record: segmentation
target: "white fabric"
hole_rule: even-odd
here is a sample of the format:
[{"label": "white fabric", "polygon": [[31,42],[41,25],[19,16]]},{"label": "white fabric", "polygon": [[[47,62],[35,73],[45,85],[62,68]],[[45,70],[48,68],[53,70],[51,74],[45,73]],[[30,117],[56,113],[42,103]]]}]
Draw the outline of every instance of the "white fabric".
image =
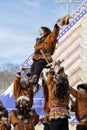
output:
[{"label": "white fabric", "polygon": [[35,127],[35,130],[44,130],[44,125],[39,122]]}]

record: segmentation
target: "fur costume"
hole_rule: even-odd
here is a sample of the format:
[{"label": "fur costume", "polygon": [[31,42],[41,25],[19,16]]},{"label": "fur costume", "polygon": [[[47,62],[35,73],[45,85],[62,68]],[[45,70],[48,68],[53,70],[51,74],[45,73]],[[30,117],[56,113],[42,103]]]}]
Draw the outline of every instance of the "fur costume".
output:
[{"label": "fur costume", "polygon": [[29,81],[28,84],[26,88],[22,88],[21,85],[21,78],[20,73],[17,73],[15,78],[13,92],[14,98],[17,99],[21,96],[27,96],[29,98],[30,102],[30,108],[32,106],[33,102],[33,88],[32,83],[31,85]]},{"label": "fur costume", "polygon": [[[39,121],[39,116],[36,114],[36,112],[33,110],[30,111],[31,113],[30,113],[31,115],[29,115],[29,118],[25,119],[25,120],[20,119],[22,118],[22,115],[18,115],[19,111],[15,110],[11,112],[11,114],[10,114],[10,120],[14,128],[14,130],[23,130],[26,129],[26,130],[34,130],[34,127],[38,122]],[[26,113],[29,114],[29,113]],[[27,121],[28,121],[28,122]],[[27,122],[27,123],[26,123]]]},{"label": "fur costume", "polygon": [[57,76],[53,70],[50,70],[47,74],[47,83],[46,85],[43,81],[43,87],[45,100],[44,109],[46,113],[45,118],[44,116],[44,121],[42,121],[46,123],[45,124],[49,122],[50,128],[50,130],[54,130],[52,129],[58,130],[56,129],[63,130],[69,130],[68,125],[69,109],[68,107],[69,103],[69,85],[68,80],[65,74],[63,73],[57,74]]},{"label": "fur costume", "polygon": [[56,80],[55,87],[56,85],[55,95],[57,98],[61,100],[62,99],[67,99],[65,98],[69,97],[69,84],[67,78],[61,75],[57,75]]},{"label": "fur costume", "polygon": [[59,27],[56,23],[52,32],[48,29],[50,28],[45,27],[41,27],[41,28],[44,32],[43,36],[41,38],[37,38],[36,41],[36,43],[34,47],[35,51],[33,57],[33,61],[34,61],[31,67],[31,73],[30,71],[31,75],[31,79],[30,82],[35,85],[38,86],[35,84],[38,84],[39,78],[42,71],[45,66],[50,62],[52,62],[53,59],[52,58],[53,53],[54,53],[57,41],[58,33],[59,35]]},{"label": "fur costume", "polygon": [[[45,106],[44,106],[44,109],[45,109],[46,113],[48,113],[49,116],[49,119],[52,119],[52,118],[58,118],[58,117],[62,117],[65,116],[65,115],[68,116],[69,113],[69,111],[68,111],[68,104],[69,104],[69,84],[67,79],[64,81],[67,82],[66,84],[66,86],[63,86],[63,84],[61,84],[61,82],[59,82],[59,85],[60,85],[60,84],[62,85],[62,89],[64,89],[62,92],[65,91],[63,94],[66,92],[67,93],[66,95],[61,95],[59,94],[59,98],[58,95],[57,96],[55,92],[56,92],[56,90],[57,88],[56,88],[56,83],[54,79],[54,75],[55,75],[55,73],[53,73],[53,71],[49,71],[47,75],[47,85],[45,83],[43,88],[44,89],[44,95],[45,95]],[[61,88],[59,88],[59,92]],[[66,87],[65,89],[63,87]],[[68,87],[66,87],[67,85]],[[61,87],[61,86],[58,86]],[[60,80],[59,80],[60,81]],[[64,84],[65,84],[65,83]],[[67,89],[67,90],[66,89]],[[46,119],[45,120],[46,120]]]},{"label": "fur costume", "polygon": [[14,128],[14,130],[26,130],[24,129],[29,130],[34,130],[35,125],[37,124],[39,120],[39,115],[34,111],[36,110],[31,109],[30,105],[29,104],[29,99],[27,97],[23,96],[19,97],[16,101],[15,107],[16,105],[17,110],[13,110],[11,113],[9,119],[10,117],[10,121]]},{"label": "fur costume", "polygon": [[[75,88],[70,87],[70,92],[76,99],[74,111],[75,111],[76,117],[79,121],[79,125],[86,125],[87,127],[87,93],[81,93],[74,89]],[[87,92],[87,84],[80,84],[82,85],[78,85],[77,88],[77,89],[82,88],[86,90]]]},{"label": "fur costume", "polygon": [[3,107],[3,105],[1,101],[0,102],[0,130],[11,130],[11,126],[8,118],[8,113],[5,107]]},{"label": "fur costume", "polygon": [[33,58],[35,60],[37,60],[44,59],[44,58],[40,50],[42,50],[44,53],[46,57],[49,62],[52,62],[52,57],[51,56],[54,52],[56,45],[58,35],[59,31],[59,27],[56,25],[55,25],[53,30],[47,37],[46,35],[41,38],[36,39],[36,43],[34,47],[35,48],[35,52]]}]

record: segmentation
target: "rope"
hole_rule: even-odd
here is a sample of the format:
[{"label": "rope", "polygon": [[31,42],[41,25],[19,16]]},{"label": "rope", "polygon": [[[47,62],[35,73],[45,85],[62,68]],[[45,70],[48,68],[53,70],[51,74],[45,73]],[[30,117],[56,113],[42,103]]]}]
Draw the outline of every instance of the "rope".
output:
[{"label": "rope", "polygon": [[[10,61],[14,61],[19,55],[20,57],[21,52],[23,54],[24,51],[29,47],[31,46],[28,44],[22,49],[12,58],[11,59]],[[32,45],[32,44],[31,43],[31,45]]]}]

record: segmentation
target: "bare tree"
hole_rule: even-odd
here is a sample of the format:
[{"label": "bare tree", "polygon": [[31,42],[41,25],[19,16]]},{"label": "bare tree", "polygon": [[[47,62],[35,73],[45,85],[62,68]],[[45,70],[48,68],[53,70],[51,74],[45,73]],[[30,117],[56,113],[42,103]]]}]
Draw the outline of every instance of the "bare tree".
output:
[{"label": "bare tree", "polygon": [[18,71],[19,65],[16,65],[8,63],[7,64],[3,64],[2,68],[1,66],[0,69],[0,94],[8,88],[14,80],[16,72]]}]

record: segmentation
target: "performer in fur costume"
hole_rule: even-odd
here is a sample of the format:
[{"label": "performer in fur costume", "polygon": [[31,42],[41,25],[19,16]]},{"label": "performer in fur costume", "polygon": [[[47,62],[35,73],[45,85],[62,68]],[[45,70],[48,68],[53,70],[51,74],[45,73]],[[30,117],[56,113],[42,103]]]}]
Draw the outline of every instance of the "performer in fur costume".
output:
[{"label": "performer in fur costume", "polygon": [[76,130],[87,130],[87,84],[85,83],[81,84],[80,83],[77,87],[77,90],[73,89],[75,88],[70,87],[70,93],[74,96],[76,100],[74,104],[75,104],[72,109],[75,113],[76,117],[79,122],[76,128]]},{"label": "performer in fur costume", "polygon": [[14,98],[17,99],[21,96],[27,96],[29,98],[30,102],[28,103],[30,103],[30,107],[32,107],[33,101],[33,95],[34,95],[33,91],[33,87],[31,83],[29,81],[30,76],[28,72],[27,77],[27,79],[22,79],[22,75],[21,74],[22,70],[25,70],[22,65],[20,68],[20,71],[16,74],[14,82],[13,91]]},{"label": "performer in fur costume", "polygon": [[3,105],[1,101],[0,102],[0,130],[11,130],[11,127],[10,122],[8,116],[8,112],[4,106]]},{"label": "performer in fur costume", "polygon": [[36,39],[36,42],[34,47],[35,51],[33,57],[33,63],[31,67],[31,83],[36,84],[37,84],[41,73],[43,69],[46,65],[47,64],[51,62],[52,62],[52,56],[55,50],[56,45],[57,41],[57,39],[59,32],[60,28],[58,24],[60,24],[61,20],[64,21],[65,19],[65,22],[63,22],[62,26],[66,24],[69,24],[69,18],[68,16],[66,17],[67,16],[63,17],[64,18],[58,21],[57,20],[57,24],[55,24],[52,33],[48,27],[41,27],[40,30],[40,35],[41,37]]},{"label": "performer in fur costume", "polygon": [[[36,41],[36,43],[34,47],[35,50],[33,58],[33,63],[31,67],[31,83],[35,84],[38,83],[39,78],[42,71],[45,66],[46,66],[47,62],[48,61],[48,62],[52,62],[52,58],[51,56],[53,53],[54,52],[57,40],[57,38],[59,31],[59,27],[56,23],[52,32],[51,32],[49,28],[45,27],[41,27],[40,30],[40,32],[41,38],[37,38]],[[44,53],[45,57],[44,57],[42,53]],[[45,60],[47,59],[47,61]],[[45,58],[46,56],[46,59]]]},{"label": "performer in fur costume", "polygon": [[28,97],[24,96],[20,96],[16,101],[15,106],[17,109],[18,110],[13,110],[10,115],[10,121],[14,128],[14,130],[34,130],[35,125],[37,124],[39,120],[39,115],[34,111],[36,110],[31,109],[30,104],[30,99]]},{"label": "performer in fur costume", "polygon": [[44,118],[44,123],[47,125],[49,122],[50,130],[56,129],[54,130],[69,130],[68,125],[69,109],[68,107],[69,103],[69,84],[66,74],[64,73],[64,69],[60,69],[56,75],[54,70],[50,70],[47,75],[47,83],[46,85],[44,81],[43,83],[43,87],[45,100],[44,109],[46,113],[45,117]]}]

